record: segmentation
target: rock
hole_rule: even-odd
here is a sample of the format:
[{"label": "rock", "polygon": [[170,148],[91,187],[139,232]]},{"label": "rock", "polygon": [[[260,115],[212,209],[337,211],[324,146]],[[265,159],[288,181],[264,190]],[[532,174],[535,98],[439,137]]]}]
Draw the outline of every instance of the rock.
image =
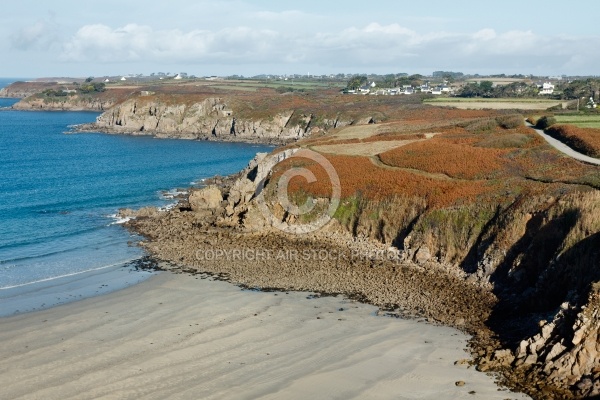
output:
[{"label": "rock", "polygon": [[583,379],[576,385],[577,389],[583,392],[587,392],[592,388],[593,384],[592,380],[588,378],[584,378],[586,379]]},{"label": "rock", "polygon": [[530,354],[530,355],[526,357],[523,363],[526,365],[531,365],[536,363],[537,361],[537,355],[535,354]]},{"label": "rock", "polygon": [[155,217],[159,214],[159,210],[155,207],[143,207],[138,210],[134,210],[126,208],[127,209],[120,209],[118,213],[118,217],[123,219],[140,218],[150,218]]},{"label": "rock", "polygon": [[223,197],[221,191],[217,186],[212,185],[192,192],[189,197],[189,203],[192,210],[195,211],[211,209],[216,209],[222,205]]},{"label": "rock", "polygon": [[502,366],[508,367],[512,364],[515,358],[511,351],[508,349],[504,349],[502,350],[498,350],[494,352],[493,360]]},{"label": "rock", "polygon": [[284,111],[272,114],[267,118],[237,118],[235,111],[228,106],[223,98],[213,97],[188,105],[181,103],[169,104],[169,102],[155,99],[156,96],[133,96],[108,110],[98,117],[94,126],[98,129],[119,133],[142,134],[151,134],[163,137],[198,139],[215,139],[229,141],[238,141],[287,142],[310,136],[312,129],[313,115],[305,115],[298,119],[292,118],[294,114],[293,110]]},{"label": "rock", "polygon": [[432,258],[430,250],[425,246],[421,246],[418,250],[415,255],[415,261],[420,264],[424,264]]},{"label": "rock", "polygon": [[542,330],[541,336],[544,340],[548,340],[555,327],[555,325],[554,323],[551,323],[543,325]]},{"label": "rock", "polygon": [[557,357],[561,354],[566,350],[566,349],[567,348],[560,343],[556,343],[552,348],[546,357],[546,362],[554,360]]},{"label": "rock", "polygon": [[455,386],[460,387],[462,387],[466,385],[467,384],[463,381],[457,381],[456,383],[455,381]]}]

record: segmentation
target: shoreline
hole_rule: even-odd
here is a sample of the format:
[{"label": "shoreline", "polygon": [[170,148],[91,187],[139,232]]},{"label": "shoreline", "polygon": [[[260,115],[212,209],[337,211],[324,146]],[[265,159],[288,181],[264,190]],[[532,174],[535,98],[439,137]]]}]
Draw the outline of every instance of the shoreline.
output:
[{"label": "shoreline", "polygon": [[126,130],[120,130],[110,129],[103,127],[99,127],[92,123],[90,124],[81,124],[72,126],[70,131],[64,133],[71,134],[98,133],[110,135],[142,136],[160,139],[171,139],[182,140],[205,141],[231,143],[235,143],[258,144],[276,147],[288,145],[297,141],[297,139],[283,140],[266,137],[242,137],[233,135],[227,136],[220,135],[216,136],[208,133],[201,135],[183,132],[177,133],[145,132]]},{"label": "shoreline", "polygon": [[116,292],[141,283],[158,273],[142,267],[149,260],[145,257],[126,263],[118,263],[118,264],[46,279],[38,281],[0,289],[0,299],[2,306],[0,313],[0,321],[4,318],[26,314],[37,311],[51,309],[63,305]]},{"label": "shoreline", "polygon": [[[470,367],[464,350],[468,337],[453,329],[411,320],[377,317],[375,307],[341,297],[326,297],[304,292],[263,292],[241,289],[229,283],[165,272],[127,289],[49,309],[0,319],[0,340],[11,345],[2,347],[1,382],[8,397],[33,396],[48,398],[118,396],[142,398],[162,398],[173,396],[184,398],[282,398],[332,397],[357,398],[409,396],[429,399],[448,398],[524,399],[528,397],[497,388],[492,378]],[[30,329],[41,323],[44,329]]]}]

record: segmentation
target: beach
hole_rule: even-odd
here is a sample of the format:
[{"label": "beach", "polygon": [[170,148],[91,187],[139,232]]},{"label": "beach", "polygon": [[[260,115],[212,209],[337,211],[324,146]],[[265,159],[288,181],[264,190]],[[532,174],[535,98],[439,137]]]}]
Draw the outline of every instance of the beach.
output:
[{"label": "beach", "polygon": [[0,353],[0,382],[3,398],[86,399],[90,398],[199,399],[255,398],[274,399],[284,398],[439,399],[445,398],[522,399],[527,397],[497,388],[493,378],[468,367],[467,336],[452,328],[431,325],[421,321],[377,316],[377,308],[338,296],[328,297],[302,292],[264,292],[245,290],[229,283],[180,274],[164,272],[126,289],[45,310],[0,319],[0,340],[3,344]]}]

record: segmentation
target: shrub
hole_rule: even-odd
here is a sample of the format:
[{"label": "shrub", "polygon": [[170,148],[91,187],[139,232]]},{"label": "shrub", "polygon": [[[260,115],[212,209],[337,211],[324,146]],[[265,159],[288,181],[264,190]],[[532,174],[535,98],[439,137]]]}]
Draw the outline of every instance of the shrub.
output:
[{"label": "shrub", "polygon": [[505,129],[514,129],[522,125],[523,125],[523,121],[524,119],[522,115],[518,114],[513,114],[515,115],[505,115],[497,117],[496,120],[499,126]]},{"label": "shrub", "polygon": [[472,122],[465,126],[465,129],[470,132],[485,132],[494,130],[498,125],[497,121],[494,119],[480,119]]},{"label": "shrub", "polygon": [[416,169],[431,173],[443,173],[453,178],[472,179],[492,177],[501,172],[506,161],[502,158],[508,151],[503,149],[487,148],[475,148],[465,143],[454,143],[450,140],[437,138],[426,141],[414,143],[385,152],[379,155],[383,163],[395,167]]},{"label": "shrub", "polygon": [[581,128],[570,125],[555,125],[546,130],[549,135],[563,142],[577,151],[592,157],[600,157],[600,129],[588,128]]},{"label": "shrub", "polygon": [[556,120],[554,117],[550,116],[543,116],[537,120],[536,125],[535,123],[536,128],[541,129],[546,129],[555,124],[556,124]]}]

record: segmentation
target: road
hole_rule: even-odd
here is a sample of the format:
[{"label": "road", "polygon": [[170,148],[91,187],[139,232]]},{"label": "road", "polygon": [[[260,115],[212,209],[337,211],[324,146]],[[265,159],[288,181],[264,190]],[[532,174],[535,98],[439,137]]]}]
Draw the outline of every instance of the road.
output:
[{"label": "road", "polygon": [[552,146],[561,152],[572,158],[576,159],[583,162],[596,165],[600,165],[600,159],[595,158],[587,156],[574,150],[565,144],[558,140],[544,133],[543,130],[533,128],[533,125],[527,122],[526,121],[526,125],[532,128],[541,136]]}]

